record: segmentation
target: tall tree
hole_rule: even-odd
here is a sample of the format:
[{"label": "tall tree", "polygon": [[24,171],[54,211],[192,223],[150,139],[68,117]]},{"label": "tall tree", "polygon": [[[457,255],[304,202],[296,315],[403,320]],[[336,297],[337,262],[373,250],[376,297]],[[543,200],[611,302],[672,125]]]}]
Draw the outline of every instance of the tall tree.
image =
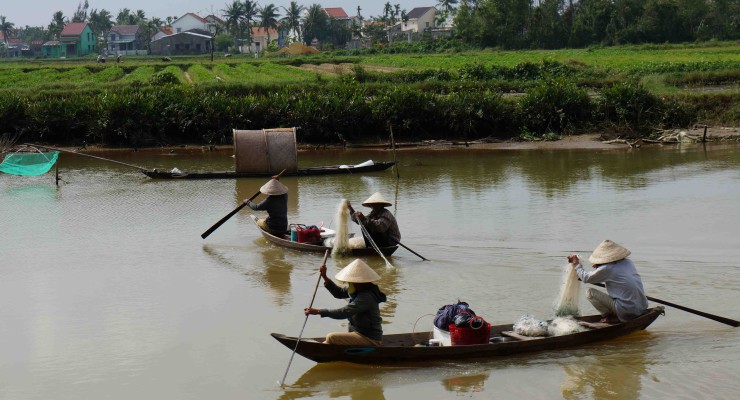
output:
[{"label": "tall tree", "polygon": [[226,26],[234,38],[239,39],[241,38],[243,31],[243,26],[242,22],[244,15],[244,4],[237,0],[233,0],[232,4],[226,4],[226,8],[222,10]]},{"label": "tall tree", "polygon": [[264,29],[267,34],[267,42],[269,47],[270,37],[270,29],[274,29],[277,30],[278,26],[278,19],[279,15],[277,11],[277,7],[271,3],[264,6],[260,9],[260,22],[259,26]]},{"label": "tall tree", "polygon": [[110,30],[113,25],[112,16],[107,10],[103,9],[99,11],[96,9],[92,9],[89,16],[89,21],[90,27],[93,31],[98,39],[98,48],[103,48],[106,40],[106,33],[110,31]]},{"label": "tall tree", "polygon": [[283,7],[285,14],[283,21],[287,25],[288,29],[293,31],[299,41],[302,41],[301,34],[301,13],[305,10],[304,6],[298,4],[297,1],[291,1],[291,2],[288,8]]},{"label": "tall tree", "polygon": [[13,22],[7,21],[5,16],[0,16],[0,31],[3,35],[3,43],[6,50],[6,56],[9,56],[9,38],[11,30],[13,30],[15,26]]},{"label": "tall tree", "polygon": [[328,38],[328,23],[329,25],[328,15],[324,11],[320,4],[312,4],[307,10],[307,12],[303,19],[303,31],[304,43],[308,45],[314,38],[320,41],[322,41]]},{"label": "tall tree", "polygon": [[249,43],[249,47],[251,50],[251,44],[252,40],[251,29],[255,23],[255,19],[259,12],[259,8],[257,2],[252,0],[245,0],[244,5],[244,12],[242,22],[245,28],[247,41]]},{"label": "tall tree", "polygon": [[53,14],[52,20],[48,27],[49,35],[49,39],[58,39],[62,31],[67,23],[67,18],[64,16],[62,11],[58,11]]},{"label": "tall tree", "polygon": [[445,11],[448,13],[452,13],[455,9],[455,5],[458,4],[458,0],[437,0],[437,6],[441,11]]},{"label": "tall tree", "polygon": [[89,7],[88,1],[85,0],[83,4],[81,1],[78,5],[77,9],[73,15],[71,22],[75,23],[88,22],[88,15],[87,11]]}]

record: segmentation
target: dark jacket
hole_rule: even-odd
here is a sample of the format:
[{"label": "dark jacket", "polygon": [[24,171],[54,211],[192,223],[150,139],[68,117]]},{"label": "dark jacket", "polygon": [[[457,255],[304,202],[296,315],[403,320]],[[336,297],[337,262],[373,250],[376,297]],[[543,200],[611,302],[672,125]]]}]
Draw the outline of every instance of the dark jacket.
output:
[{"label": "dark jacket", "polygon": [[323,284],[326,288],[335,298],[342,299],[350,298],[349,304],[341,308],[331,310],[325,309],[320,310],[320,317],[329,317],[335,319],[342,319],[347,318],[349,322],[349,332],[357,332],[373,340],[382,340],[383,333],[381,324],[382,320],[379,309],[379,304],[387,300],[386,296],[375,284],[369,284],[358,290],[352,295],[349,295],[347,288],[340,287],[330,280],[328,280]]},{"label": "dark jacket", "polygon": [[354,222],[363,224],[373,240],[378,246],[383,247],[395,245],[401,241],[401,235],[395,216],[388,210],[384,208],[377,212],[374,208],[368,215],[363,217],[360,221],[353,214],[352,218]]},{"label": "dark jacket", "polygon": [[258,204],[254,204],[251,200],[247,204],[251,209],[259,211],[261,210],[268,211],[267,224],[270,229],[276,231],[287,231],[288,227],[288,222],[287,213],[288,193],[281,195],[270,195],[265,200]]}]

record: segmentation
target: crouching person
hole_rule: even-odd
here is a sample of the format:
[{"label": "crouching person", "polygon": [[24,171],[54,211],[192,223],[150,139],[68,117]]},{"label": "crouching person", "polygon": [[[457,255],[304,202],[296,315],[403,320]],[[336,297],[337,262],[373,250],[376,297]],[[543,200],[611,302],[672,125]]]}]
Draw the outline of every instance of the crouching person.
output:
[{"label": "crouching person", "polygon": [[318,315],[335,319],[348,319],[349,323],[348,333],[329,333],[324,343],[328,344],[347,345],[382,346],[382,320],[379,309],[379,304],[386,301],[386,296],[373,282],[379,280],[380,276],[361,260],[356,259],[336,274],[335,279],[348,283],[348,287],[340,287],[327,277],[325,264],[321,266],[320,273],[324,281],[325,288],[337,299],[349,299],[349,303],[343,307],[335,309],[322,309],[308,308],[304,309],[305,315]]}]

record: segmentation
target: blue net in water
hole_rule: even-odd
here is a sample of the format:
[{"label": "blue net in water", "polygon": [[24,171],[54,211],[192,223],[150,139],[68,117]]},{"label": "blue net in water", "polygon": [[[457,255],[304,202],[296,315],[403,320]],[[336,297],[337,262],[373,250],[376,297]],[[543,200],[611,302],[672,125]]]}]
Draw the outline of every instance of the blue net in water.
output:
[{"label": "blue net in water", "polygon": [[0,171],[9,174],[28,176],[37,176],[48,172],[57,160],[59,152],[50,152],[46,153],[38,152],[33,153],[15,153],[7,154],[0,165]]}]

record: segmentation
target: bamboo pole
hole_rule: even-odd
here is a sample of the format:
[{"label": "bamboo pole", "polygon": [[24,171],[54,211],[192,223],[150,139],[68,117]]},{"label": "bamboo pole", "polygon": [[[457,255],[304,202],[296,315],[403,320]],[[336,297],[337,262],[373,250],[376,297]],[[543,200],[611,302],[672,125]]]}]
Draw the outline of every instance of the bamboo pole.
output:
[{"label": "bamboo pole", "polygon": [[23,144],[29,146],[30,146],[68,153],[89,157],[101,160],[119,164],[130,167],[135,168],[141,171],[149,171],[148,169],[143,167],[114,160],[92,155],[58,148],[28,143]]}]

